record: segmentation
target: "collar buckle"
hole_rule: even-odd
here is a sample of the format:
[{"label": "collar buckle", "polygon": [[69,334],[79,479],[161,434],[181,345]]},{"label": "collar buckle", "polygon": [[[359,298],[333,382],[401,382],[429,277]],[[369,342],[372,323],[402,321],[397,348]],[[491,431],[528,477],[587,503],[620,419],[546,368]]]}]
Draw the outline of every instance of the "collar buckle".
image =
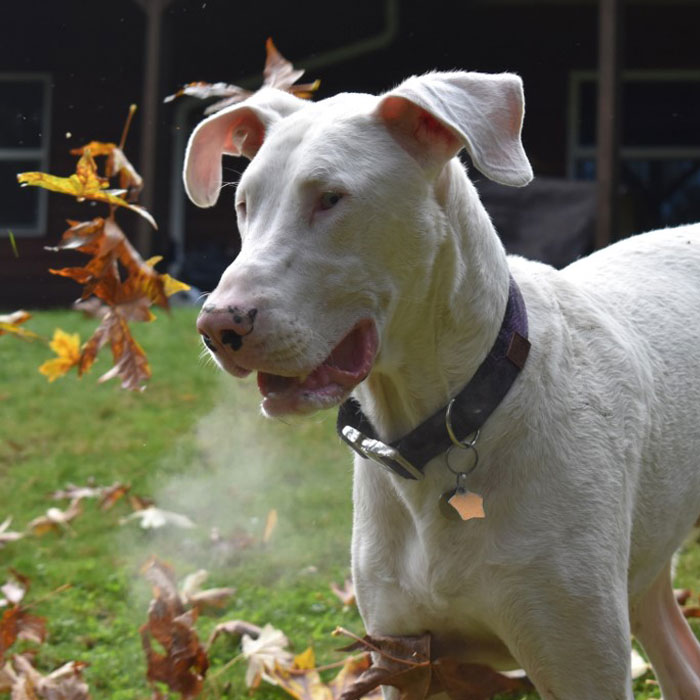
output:
[{"label": "collar buckle", "polygon": [[401,474],[402,471],[408,473],[415,481],[424,479],[424,474],[401,454],[397,449],[377,439],[370,438],[352,426],[346,425],[340,431],[340,436],[357,454],[366,459],[370,459],[393,474]]}]

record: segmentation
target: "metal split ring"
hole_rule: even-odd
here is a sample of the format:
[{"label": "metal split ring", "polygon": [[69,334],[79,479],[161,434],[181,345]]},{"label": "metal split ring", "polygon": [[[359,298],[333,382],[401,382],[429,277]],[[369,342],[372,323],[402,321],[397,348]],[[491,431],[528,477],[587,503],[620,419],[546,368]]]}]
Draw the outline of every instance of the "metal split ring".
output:
[{"label": "metal split ring", "polygon": [[[476,446],[480,433],[478,428],[470,441],[466,438],[460,441],[456,436],[453,429],[451,421],[451,413],[454,402],[454,398],[448,405],[445,418],[446,428],[448,434],[453,444],[447,451],[446,456],[446,463],[449,470],[460,478],[465,478],[475,470],[479,461],[479,455]],[[474,462],[469,469],[462,469],[456,470],[450,463],[450,455],[455,448],[466,450],[471,450],[474,456]]]}]

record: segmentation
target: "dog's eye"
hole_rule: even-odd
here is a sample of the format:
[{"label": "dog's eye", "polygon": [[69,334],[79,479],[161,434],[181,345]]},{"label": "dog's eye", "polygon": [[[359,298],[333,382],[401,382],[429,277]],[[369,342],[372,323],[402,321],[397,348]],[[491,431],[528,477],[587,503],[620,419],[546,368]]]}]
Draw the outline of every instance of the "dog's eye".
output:
[{"label": "dog's eye", "polygon": [[341,199],[343,195],[341,193],[334,191],[329,191],[323,193],[320,198],[320,208],[326,210],[333,208]]}]

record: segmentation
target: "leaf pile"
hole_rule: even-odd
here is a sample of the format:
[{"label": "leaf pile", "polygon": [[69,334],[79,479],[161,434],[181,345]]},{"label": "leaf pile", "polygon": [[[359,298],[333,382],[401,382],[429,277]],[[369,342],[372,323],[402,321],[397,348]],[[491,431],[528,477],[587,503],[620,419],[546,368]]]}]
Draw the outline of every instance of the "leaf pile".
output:
[{"label": "leaf pile", "polygon": [[[295,84],[303,75],[305,71],[301,69],[294,69],[293,64],[283,57],[276,48],[271,38],[266,40],[266,60],[263,72],[264,77],[262,87],[270,87],[289,92],[302,99],[311,99],[314,92],[320,87],[320,81],[316,79],[313,83],[301,84]],[[244,100],[255,93],[238,86],[221,82],[213,83],[200,81],[187,84],[175,93],[165,98],[165,103],[182,96],[188,96],[205,99],[216,97],[224,98],[206,107],[204,114],[211,114]]]}]

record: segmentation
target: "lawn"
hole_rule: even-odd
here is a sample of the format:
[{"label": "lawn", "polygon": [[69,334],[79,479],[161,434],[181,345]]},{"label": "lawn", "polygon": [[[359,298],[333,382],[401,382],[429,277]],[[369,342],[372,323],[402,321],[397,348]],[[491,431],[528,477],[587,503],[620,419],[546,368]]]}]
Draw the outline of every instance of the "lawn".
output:
[{"label": "lawn", "polygon": [[[211,573],[206,586],[234,586],[237,592],[222,610],[199,618],[196,628],[204,641],[217,623],[234,618],[283,629],[297,653],[312,645],[321,664],[339,660],[338,641],[329,634],[339,624],[361,634],[362,625],[354,608],[346,609],[329,589],[330,582],[342,582],[348,573],[351,514],[351,458],[334,434],[334,414],[288,423],[261,419],[255,382],[234,382],[202,358],[191,309],[176,309],[134,329],[151,362],[154,376],[144,393],[123,392],[115,381],[98,385],[97,377],[109,368],[105,357],[82,380],[72,375],[49,384],[36,368],[51,355],[47,347],[2,335],[0,375],[0,522],[13,515],[12,529],[20,530],[52,506],[66,507],[67,501],[52,501],[48,495],[70,483],[109,485],[116,481],[129,483],[133,494],[153,498],[159,507],[188,516],[197,526],[191,529],[142,530],[136,521],[119,522],[132,511],[125,497],[104,513],[94,501],[84,501],[84,513],[62,532],[29,536],[0,548],[0,584],[10,566],[32,579],[28,601],[39,600],[35,612],[47,618],[49,635],[35,662],[44,673],[72,659],[88,662],[85,675],[94,697],[122,700],[149,698],[150,691],[145,680],[145,664],[138,629],[146,620],[151,591],[139,570],[152,554],[172,564],[179,579],[203,567]],[[205,697],[246,697],[243,663],[221,670],[238,652],[238,643],[224,638],[214,644]],[[39,313],[29,322],[32,329],[49,337],[56,326],[87,338],[95,322],[68,311]],[[678,563],[678,586],[696,588],[700,570],[700,547],[690,547]],[[636,698],[659,697],[648,675],[636,683]],[[276,509],[279,523],[266,543],[259,542],[270,510]],[[254,696],[263,700],[288,697],[282,691],[263,685]]]}]

